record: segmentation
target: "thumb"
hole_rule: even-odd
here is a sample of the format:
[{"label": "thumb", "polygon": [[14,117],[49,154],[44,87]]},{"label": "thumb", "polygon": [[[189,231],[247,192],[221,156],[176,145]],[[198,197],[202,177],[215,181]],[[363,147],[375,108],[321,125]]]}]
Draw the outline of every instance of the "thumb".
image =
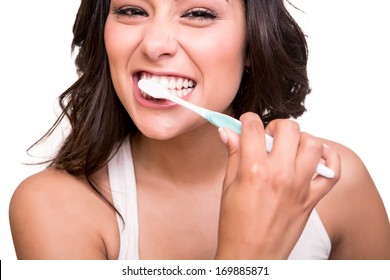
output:
[{"label": "thumb", "polygon": [[227,166],[224,183],[224,188],[229,185],[235,180],[237,171],[239,165],[240,143],[240,139],[239,135],[232,130],[228,128],[219,128],[218,131],[221,139],[225,144],[228,150],[228,161]]}]

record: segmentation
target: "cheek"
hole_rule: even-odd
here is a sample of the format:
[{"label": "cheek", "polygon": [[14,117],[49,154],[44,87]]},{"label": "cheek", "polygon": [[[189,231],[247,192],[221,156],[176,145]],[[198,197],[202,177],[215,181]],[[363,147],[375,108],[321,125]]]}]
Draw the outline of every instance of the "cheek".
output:
[{"label": "cheek", "polygon": [[114,20],[109,17],[106,23],[104,33],[105,45],[108,58],[110,66],[111,73],[114,80],[117,75],[122,75],[126,74],[129,60],[137,46],[138,42],[134,38],[138,38],[134,30],[130,30],[126,25],[119,24]]},{"label": "cheek", "polygon": [[132,82],[132,78],[129,74],[128,69],[128,63],[131,52],[131,42],[126,34],[125,30],[120,26],[114,22],[108,19],[105,28],[104,32],[105,46],[108,59],[111,78],[116,94],[130,116],[133,111],[133,104],[131,91],[133,87]]},{"label": "cheek", "polygon": [[[209,38],[199,47],[203,51],[198,54],[202,62],[202,69],[201,69],[205,84],[204,83],[204,88],[210,108],[220,111],[224,111],[231,103],[237,93],[241,80],[245,61],[244,44],[244,38],[237,35],[238,31],[234,35],[227,35],[221,36],[221,33]],[[230,32],[226,32],[223,34],[234,34],[231,30]]]},{"label": "cheek", "polygon": [[104,34],[105,44],[109,65],[111,76],[111,78],[117,93],[120,92],[118,83],[120,71],[119,72],[120,66],[120,62],[124,60],[121,59],[122,50],[120,49],[121,43],[120,37],[117,36],[115,29],[111,24],[107,21]]},{"label": "cheek", "polygon": [[107,20],[104,32],[105,45],[110,69],[111,78],[115,89],[122,102],[126,103],[125,96],[129,96],[128,92],[132,90],[132,78],[129,74],[128,67],[129,61],[134,49],[135,49],[133,36],[129,36],[129,31],[124,25],[120,25],[109,17]]},{"label": "cheek", "polygon": [[123,57],[125,53],[124,51],[127,44],[126,41],[123,36],[120,36],[120,33],[117,27],[112,23],[108,20],[106,24],[104,36],[107,55],[110,63],[110,67],[112,68],[121,61],[123,61],[122,58]]},{"label": "cheek", "polygon": [[118,40],[113,27],[109,20],[107,20],[106,25],[104,31],[104,38],[106,51],[109,59],[112,59],[113,54],[117,53],[116,52],[115,50],[117,45],[119,44],[114,43]]}]

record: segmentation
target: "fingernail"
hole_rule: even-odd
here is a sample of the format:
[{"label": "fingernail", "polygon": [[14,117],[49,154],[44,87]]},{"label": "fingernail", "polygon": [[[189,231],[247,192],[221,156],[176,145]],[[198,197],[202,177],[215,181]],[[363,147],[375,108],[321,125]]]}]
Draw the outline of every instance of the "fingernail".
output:
[{"label": "fingernail", "polygon": [[219,127],[221,128],[218,128],[218,132],[221,140],[224,144],[227,144],[228,140],[228,137],[226,133],[223,128]]}]

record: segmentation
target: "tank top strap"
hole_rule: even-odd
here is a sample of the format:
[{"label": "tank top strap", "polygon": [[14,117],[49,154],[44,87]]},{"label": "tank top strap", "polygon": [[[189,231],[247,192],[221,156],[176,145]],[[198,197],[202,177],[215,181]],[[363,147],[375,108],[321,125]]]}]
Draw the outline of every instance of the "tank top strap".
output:
[{"label": "tank top strap", "polygon": [[120,214],[117,214],[117,218],[120,234],[120,250],[118,258],[123,260],[127,259],[139,259],[138,244],[139,240],[138,211],[137,196],[135,175],[130,144],[130,138],[128,137],[123,142],[116,153],[108,163],[108,170],[110,186],[114,205]]}]

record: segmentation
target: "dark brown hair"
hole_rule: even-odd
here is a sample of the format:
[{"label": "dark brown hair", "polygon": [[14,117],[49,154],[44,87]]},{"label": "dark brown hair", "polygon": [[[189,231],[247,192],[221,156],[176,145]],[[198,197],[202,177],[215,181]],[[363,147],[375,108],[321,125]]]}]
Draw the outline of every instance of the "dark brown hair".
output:
[{"label": "dark brown hair", "polygon": [[[43,138],[48,137],[64,118],[68,119],[71,126],[70,132],[54,158],[50,161],[50,165],[67,172],[77,177],[86,178],[93,187],[90,176],[104,166],[117,145],[123,141],[129,133],[137,129],[119,100],[112,84],[104,41],[104,25],[110,9],[110,0],[82,0],[73,28],[72,52],[76,47],[78,51],[75,62],[80,78],[58,98],[62,112],[57,121]],[[305,111],[304,104],[305,97],[310,91],[306,72],[307,56],[307,48],[305,36],[286,8],[283,0],[245,0],[247,24],[247,53],[250,63],[250,69],[243,74],[241,85],[233,104],[234,113],[237,118],[243,113],[249,111],[258,113],[266,124],[273,119],[278,118],[298,117]]]},{"label": "dark brown hair", "polygon": [[244,73],[239,92],[233,102],[236,117],[247,111],[258,112],[266,126],[272,119],[281,118],[298,117],[305,112],[304,101],[306,96],[310,91],[307,75],[307,45],[305,36],[286,8],[283,0],[246,0],[247,38],[247,53],[250,63],[249,73]]}]

